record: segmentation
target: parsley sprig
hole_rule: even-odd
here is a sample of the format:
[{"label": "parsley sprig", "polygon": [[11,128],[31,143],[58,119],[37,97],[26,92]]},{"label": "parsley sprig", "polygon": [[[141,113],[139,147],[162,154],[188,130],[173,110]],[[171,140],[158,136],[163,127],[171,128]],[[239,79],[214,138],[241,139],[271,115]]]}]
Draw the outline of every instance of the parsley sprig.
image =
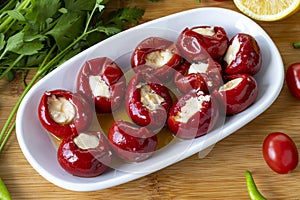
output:
[{"label": "parsley sprig", "polygon": [[105,18],[104,12],[106,5],[109,0],[53,0],[49,1],[41,0],[12,0],[8,1],[1,1],[0,7],[0,79],[6,78],[10,81],[14,79],[15,72],[20,71],[24,73],[32,68],[37,71],[29,83],[25,85],[24,91],[18,100],[2,129],[0,135],[0,153],[15,127],[15,116],[20,104],[22,100],[37,80],[44,76],[62,63],[86,48],[110,36],[120,32],[130,25],[138,23],[138,20],[143,16],[144,10],[137,8],[122,8],[112,12]]}]

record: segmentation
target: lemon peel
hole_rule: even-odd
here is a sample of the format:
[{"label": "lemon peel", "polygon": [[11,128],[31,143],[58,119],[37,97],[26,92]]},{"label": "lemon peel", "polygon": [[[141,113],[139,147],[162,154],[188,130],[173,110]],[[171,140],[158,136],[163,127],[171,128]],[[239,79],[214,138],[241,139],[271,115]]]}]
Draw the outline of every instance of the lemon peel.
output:
[{"label": "lemon peel", "polygon": [[256,20],[263,21],[275,21],[283,19],[296,13],[300,8],[300,0],[266,0],[262,1],[260,0],[233,0],[234,3],[239,10],[246,15]]}]

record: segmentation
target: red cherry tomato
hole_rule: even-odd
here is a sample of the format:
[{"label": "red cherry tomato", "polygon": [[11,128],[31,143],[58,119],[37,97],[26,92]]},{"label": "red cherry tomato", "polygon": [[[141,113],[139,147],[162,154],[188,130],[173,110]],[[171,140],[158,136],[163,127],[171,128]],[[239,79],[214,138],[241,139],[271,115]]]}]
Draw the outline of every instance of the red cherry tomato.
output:
[{"label": "red cherry tomato", "polygon": [[291,65],[290,65],[287,70],[286,75],[286,82],[289,89],[292,94],[298,99],[300,99],[300,63],[295,63]]},{"label": "red cherry tomato", "polygon": [[263,143],[263,155],[266,162],[271,169],[276,172],[280,174],[285,174],[293,170],[297,167],[298,163],[298,151],[296,146],[292,139],[287,135],[283,133],[279,132],[273,132],[268,135],[265,139]]}]

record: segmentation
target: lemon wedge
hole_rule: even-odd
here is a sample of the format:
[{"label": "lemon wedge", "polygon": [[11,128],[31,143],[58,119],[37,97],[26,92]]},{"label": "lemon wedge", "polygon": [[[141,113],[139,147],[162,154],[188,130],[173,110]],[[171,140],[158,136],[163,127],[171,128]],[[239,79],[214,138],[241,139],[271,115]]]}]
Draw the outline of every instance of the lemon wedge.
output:
[{"label": "lemon wedge", "polygon": [[300,0],[233,0],[236,6],[241,12],[250,17],[256,20],[263,21],[275,21],[283,19],[297,12],[300,8]]}]

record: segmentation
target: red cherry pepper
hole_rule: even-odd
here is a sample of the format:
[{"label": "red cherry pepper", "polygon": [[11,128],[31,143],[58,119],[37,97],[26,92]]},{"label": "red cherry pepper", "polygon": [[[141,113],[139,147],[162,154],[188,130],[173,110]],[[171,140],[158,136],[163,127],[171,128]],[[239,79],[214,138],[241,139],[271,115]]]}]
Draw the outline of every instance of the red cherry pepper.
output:
[{"label": "red cherry pepper", "polygon": [[206,75],[202,75],[199,73],[193,73],[189,74],[188,72],[191,65],[192,64],[188,62],[184,62],[177,70],[177,72],[175,72],[174,78],[174,82],[178,88],[181,92],[186,93],[190,92],[192,90],[199,90],[207,92],[209,90],[208,89],[204,76]]},{"label": "red cherry pepper", "polygon": [[246,74],[240,74],[236,75],[230,75],[224,76],[225,78],[225,84],[219,88],[218,93],[217,91],[216,97],[217,95],[225,105],[226,109],[226,113],[227,115],[231,115],[236,114],[244,110],[254,103],[257,97],[258,93],[258,88],[256,80],[250,75]]},{"label": "red cherry pepper", "polygon": [[172,100],[170,94],[168,90],[159,80],[152,76],[145,74],[140,73],[136,73],[132,78],[128,84],[126,95],[126,108],[127,112],[131,118],[137,125],[141,126],[145,126],[149,129],[154,130],[158,130],[164,126],[167,118],[168,112],[172,104]]},{"label": "red cherry pepper", "polygon": [[260,69],[262,64],[262,59],[259,46],[256,40],[251,36],[247,34],[241,33],[239,33],[232,38],[225,56],[224,57],[224,64],[225,68],[224,72],[231,75],[236,74],[248,74],[253,75],[257,73]]},{"label": "red cherry pepper", "polygon": [[109,144],[102,132],[93,132],[82,132],[78,134],[74,134],[64,139],[59,146],[57,153],[58,161],[63,168],[68,172],[76,176],[85,177],[94,177],[99,175],[105,172],[109,167],[111,163],[112,155]]},{"label": "red cherry pepper", "polygon": [[286,81],[288,88],[293,95],[294,96],[298,99],[300,100],[300,63],[294,63],[289,66],[286,72]]},{"label": "red cherry pepper", "polygon": [[125,93],[126,81],[125,77],[122,71],[117,64],[110,59],[106,57],[100,57],[88,61],[84,64],[79,73],[77,80],[77,91],[88,99],[95,104],[96,110],[99,112],[110,112],[118,108],[123,98]]},{"label": "red cherry pepper", "polygon": [[92,110],[90,106],[86,100],[82,97],[69,91],[63,90],[55,90],[51,91],[46,91],[43,95],[40,101],[38,109],[38,114],[40,121],[44,128],[55,136],[60,139],[64,138],[70,135],[75,131],[82,131],[88,128],[92,120]]},{"label": "red cherry pepper", "polygon": [[200,90],[206,92],[212,91],[215,88],[219,86],[222,81],[222,69],[220,64],[211,59],[209,59],[207,63],[196,63],[190,64],[192,63],[184,62],[178,69],[176,73],[175,71],[174,81],[176,85],[179,89],[181,92],[186,93],[190,92],[192,90]]},{"label": "red cherry pepper", "polygon": [[131,60],[131,64],[133,69],[137,72],[145,70],[163,81],[166,81],[170,79],[174,73],[175,69],[178,67],[182,60],[180,55],[174,42],[158,37],[151,37],[144,40],[137,45],[132,55]]},{"label": "red cherry pepper", "polygon": [[[222,27],[214,26],[196,26],[198,27],[188,28],[184,29],[179,36],[177,42],[177,46],[180,52],[183,54],[184,58],[190,62],[199,61],[205,61],[209,58],[216,60],[220,59],[225,53],[228,46],[229,41],[227,35],[225,31]],[[201,29],[203,31],[197,31]]]},{"label": "red cherry pepper", "polygon": [[173,133],[177,137],[185,139],[190,139],[198,137],[203,135],[207,133],[212,130],[216,123],[218,119],[219,115],[219,109],[217,103],[211,95],[204,93],[201,91],[194,92],[188,93],[179,98],[177,102],[173,106],[170,111],[167,123],[168,123],[168,127]]},{"label": "red cherry pepper", "polygon": [[109,130],[108,135],[108,139],[112,147],[118,156],[126,161],[131,162],[139,162],[148,159],[153,154],[156,149],[158,141],[157,140],[157,135],[156,135],[145,127],[139,127],[131,123],[119,120],[114,122]]}]

